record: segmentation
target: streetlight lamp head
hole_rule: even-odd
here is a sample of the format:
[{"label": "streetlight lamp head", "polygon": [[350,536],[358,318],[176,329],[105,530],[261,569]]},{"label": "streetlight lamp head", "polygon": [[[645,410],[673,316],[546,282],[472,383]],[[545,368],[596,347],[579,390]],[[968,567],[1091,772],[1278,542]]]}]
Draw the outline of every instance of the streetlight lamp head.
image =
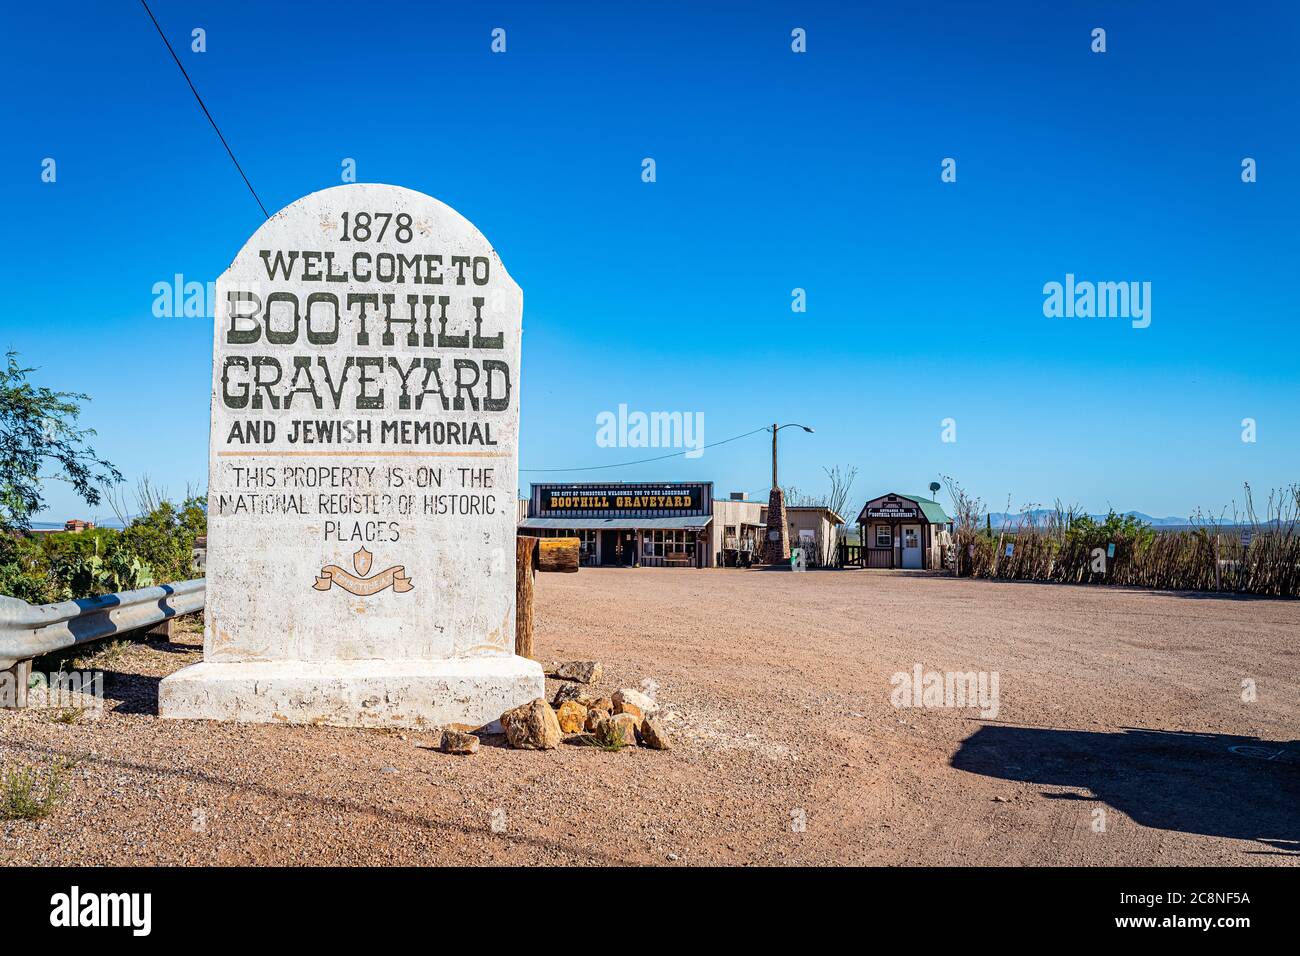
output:
[{"label": "streetlight lamp head", "polygon": [[814,429],[810,427],[806,426],[800,426],[803,427],[806,432],[810,433],[814,433]]}]

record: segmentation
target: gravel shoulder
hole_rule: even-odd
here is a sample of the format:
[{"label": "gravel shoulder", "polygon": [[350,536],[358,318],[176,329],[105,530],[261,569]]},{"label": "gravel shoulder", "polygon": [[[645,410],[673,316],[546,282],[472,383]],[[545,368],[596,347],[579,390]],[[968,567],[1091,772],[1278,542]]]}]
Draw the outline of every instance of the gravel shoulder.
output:
[{"label": "gravel shoulder", "polygon": [[[71,758],[65,800],[43,821],[0,821],[0,864],[184,864],[724,864],[1297,865],[1300,844],[1300,602],[1039,584],[972,581],[908,572],[865,571],[790,573],[737,570],[587,569],[537,578],[537,649],[541,660],[595,659],[604,663],[603,691],[653,681],[674,739],[673,750],[608,752],[567,743],[549,752],[512,751],[492,737],[470,758],[442,755],[436,733],[163,721],[155,715],[160,677],[201,658],[201,636],[193,624],[171,641],[137,642],[105,662],[107,707],[75,722],[59,722],[60,711],[0,712],[0,772]],[[891,676],[927,670],[998,673],[997,717],[982,717],[977,708],[895,708]],[[1243,681],[1254,681],[1255,700],[1243,701]]]}]

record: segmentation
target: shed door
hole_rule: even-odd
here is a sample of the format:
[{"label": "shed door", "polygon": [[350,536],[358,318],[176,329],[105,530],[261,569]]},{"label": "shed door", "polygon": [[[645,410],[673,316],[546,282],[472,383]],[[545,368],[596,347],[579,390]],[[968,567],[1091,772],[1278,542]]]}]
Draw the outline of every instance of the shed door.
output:
[{"label": "shed door", "polygon": [[920,527],[915,525],[904,525],[902,531],[902,559],[901,564],[904,569],[920,569],[922,565],[922,552],[920,534]]}]

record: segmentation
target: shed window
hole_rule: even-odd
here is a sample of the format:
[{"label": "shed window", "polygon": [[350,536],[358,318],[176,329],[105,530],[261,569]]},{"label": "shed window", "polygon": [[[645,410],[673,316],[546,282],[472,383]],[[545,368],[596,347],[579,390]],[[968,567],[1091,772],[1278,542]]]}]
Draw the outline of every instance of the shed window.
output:
[{"label": "shed window", "polygon": [[888,548],[892,547],[891,529],[887,526],[879,525],[875,527],[875,546],[878,548]]}]

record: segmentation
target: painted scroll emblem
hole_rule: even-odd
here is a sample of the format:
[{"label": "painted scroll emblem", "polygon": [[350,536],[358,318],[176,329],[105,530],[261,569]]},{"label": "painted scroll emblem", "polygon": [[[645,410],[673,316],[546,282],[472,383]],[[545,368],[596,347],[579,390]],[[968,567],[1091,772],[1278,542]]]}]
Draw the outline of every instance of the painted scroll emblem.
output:
[{"label": "painted scroll emblem", "polygon": [[413,585],[404,572],[404,566],[394,566],[366,578],[372,565],[373,555],[362,546],[352,557],[356,574],[351,573],[335,565],[327,565],[323,567],[313,586],[317,591],[327,591],[335,585],[355,595],[366,596],[380,592],[390,587],[397,592],[412,591]]}]

